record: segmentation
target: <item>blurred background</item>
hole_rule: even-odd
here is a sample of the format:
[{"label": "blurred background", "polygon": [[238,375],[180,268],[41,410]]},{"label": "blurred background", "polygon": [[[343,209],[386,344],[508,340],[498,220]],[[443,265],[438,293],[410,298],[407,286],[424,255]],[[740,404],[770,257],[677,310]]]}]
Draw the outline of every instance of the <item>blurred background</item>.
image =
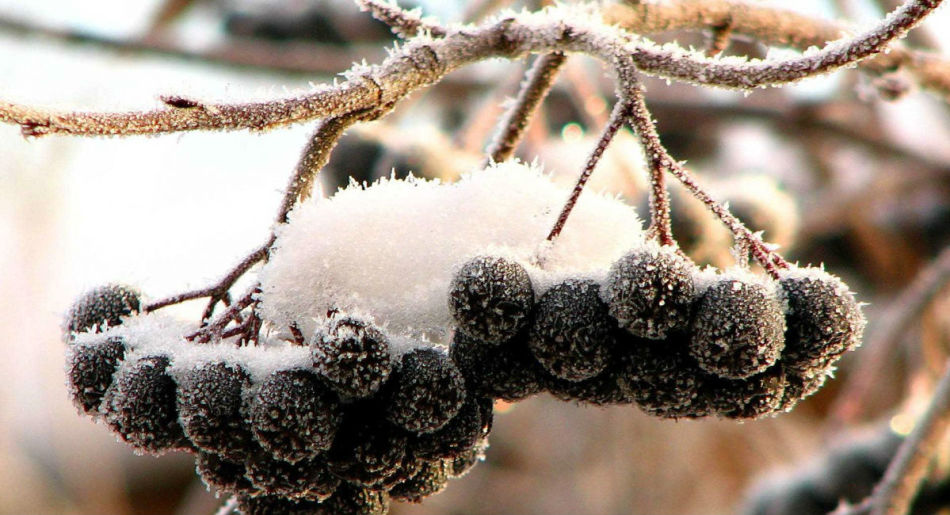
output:
[{"label": "blurred background", "polygon": [[[24,140],[15,126],[0,125],[0,438],[0,514],[212,514],[221,503],[197,480],[190,455],[136,456],[110,432],[78,414],[66,396],[60,321],[73,298],[92,286],[115,281],[135,285],[153,299],[210,284],[267,237],[282,191],[313,127],[297,126],[262,133],[194,133],[156,137],[81,139],[55,136]],[[868,346],[845,358],[835,380],[790,413],[757,422],[658,420],[629,407],[604,409],[565,404],[545,395],[512,406],[498,405],[487,461],[421,505],[394,504],[395,514],[687,514],[752,512],[766,503],[773,513],[814,513],[801,507],[779,512],[773,500],[805,484],[838,482],[845,493],[822,492],[823,500],[864,496],[902,435],[908,433],[948,355],[950,298],[938,293],[912,325],[874,355]],[[870,336],[901,310],[898,296],[950,241],[950,117],[946,100],[918,91],[898,73],[874,79],[851,70],[784,88],[741,94],[648,80],[648,97],[666,146],[700,176],[703,184],[794,261],[820,265],[843,277],[866,305]],[[305,92],[361,60],[378,63],[393,40],[388,30],[345,0],[97,0],[93,2],[0,0],[0,99],[58,109],[113,110],[156,108],[163,93],[223,102],[267,99]],[[394,171],[450,180],[477,165],[506,98],[516,93],[526,62],[489,62],[460,70],[432,89],[415,94],[384,120],[356,128],[344,137],[322,179],[328,194],[349,180],[369,181]],[[539,161],[567,184],[574,181],[612,105],[613,84],[598,62],[574,56],[519,149],[520,158]],[[675,236],[698,263],[731,265],[730,237],[700,208],[674,187]],[[594,188],[615,192],[646,211],[641,158],[634,136],[626,132],[613,144],[594,178]],[[889,0],[811,0],[783,6],[816,16],[867,23],[895,4]],[[414,4],[445,21],[476,20],[499,5],[537,7],[536,3],[419,1]],[[943,9],[908,38],[908,45],[947,52],[950,18]],[[942,467],[932,477],[926,514],[948,504]],[[735,38],[726,53],[757,56],[779,55],[754,42]],[[707,34],[658,34],[656,39],[703,47]],[[197,318],[201,304],[175,307],[182,316]]]}]

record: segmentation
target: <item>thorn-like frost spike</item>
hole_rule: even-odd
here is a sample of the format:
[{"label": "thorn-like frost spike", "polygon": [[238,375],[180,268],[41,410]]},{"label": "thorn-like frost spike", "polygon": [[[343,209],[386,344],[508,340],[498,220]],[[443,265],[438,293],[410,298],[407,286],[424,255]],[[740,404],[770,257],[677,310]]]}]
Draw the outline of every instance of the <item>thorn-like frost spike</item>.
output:
[{"label": "thorn-like frost spike", "polygon": [[522,338],[518,337],[501,345],[494,345],[471,337],[460,331],[455,331],[450,349],[450,356],[464,376],[470,393],[510,401],[520,400],[543,391],[544,387],[542,380],[544,372],[539,363],[534,359]]},{"label": "thorn-like frost spike", "polygon": [[473,259],[462,266],[453,279],[449,294],[449,309],[460,330],[470,336],[491,343],[499,344],[512,338],[528,324],[534,301],[533,287],[527,271],[518,263],[499,257],[482,256]]},{"label": "thorn-like frost spike", "polygon": [[251,483],[245,476],[245,463],[232,461],[212,453],[201,451],[196,454],[196,470],[199,476],[206,486],[217,491],[235,494],[240,493],[251,493],[255,491]]},{"label": "thorn-like frost spike", "polygon": [[743,379],[765,371],[776,362],[784,346],[785,319],[782,307],[774,292],[760,284],[730,278],[717,281],[706,290],[699,301],[693,321],[690,353],[704,370],[720,377],[732,379]]},{"label": "thorn-like frost spike", "polygon": [[371,488],[378,488],[399,472],[406,457],[407,437],[404,431],[378,419],[374,410],[361,407],[346,415],[343,426],[332,448],[327,455],[331,471],[341,478],[352,483]]},{"label": "thorn-like frost spike", "polygon": [[252,402],[249,414],[253,433],[264,447],[282,460],[293,462],[309,458],[330,449],[341,423],[341,414],[339,402],[334,394],[323,384],[318,376],[310,371],[297,369],[275,372],[260,385]]},{"label": "thorn-like frost spike", "polygon": [[187,443],[179,420],[176,402],[176,383],[166,371],[170,360],[164,356],[143,357],[123,368],[118,372],[112,385],[106,392],[102,407],[107,423],[123,440],[138,450],[147,453],[158,454],[168,450],[184,447]]},{"label": "thorn-like frost spike", "polygon": [[80,345],[74,345],[71,349],[67,374],[69,382],[70,395],[75,405],[87,414],[94,415],[98,413],[104,394],[113,382],[113,377],[120,363],[124,358],[126,348],[123,337],[109,337],[98,342]]},{"label": "thorn-like frost spike", "polygon": [[707,416],[708,408],[697,398],[705,380],[705,375],[683,349],[682,336],[675,335],[666,341],[658,341],[629,336],[618,344],[621,350],[620,359],[626,373],[625,378],[629,394],[643,411],[654,416],[669,418],[687,418]]},{"label": "thorn-like frost spike", "polygon": [[140,311],[140,296],[139,292],[128,286],[117,284],[110,284],[93,289],[85,293],[76,300],[70,309],[66,317],[65,326],[67,333],[78,333],[92,329],[98,332],[106,325],[113,327],[121,324],[121,318]]},{"label": "thorn-like frost spike", "polygon": [[663,339],[671,332],[685,330],[688,326],[695,288],[693,278],[696,267],[692,262],[680,256],[671,247],[659,247],[634,251],[624,256],[612,266],[604,286],[603,297],[609,307],[609,313],[634,336],[652,339]]},{"label": "thorn-like frost spike", "polygon": [[389,490],[389,495],[395,500],[414,503],[421,503],[426,497],[441,492],[447,485],[449,464],[440,460],[432,462],[423,462],[417,471],[408,479],[398,484]]},{"label": "thorn-like frost spike", "polygon": [[599,297],[599,286],[594,281],[570,279],[553,287],[543,294],[538,301],[528,343],[532,353],[546,371],[561,379],[572,381],[580,381],[591,378],[606,369],[616,343],[613,328],[616,324],[609,318],[607,305]]},{"label": "thorn-like frost spike", "polygon": [[712,378],[702,388],[700,396],[710,407],[711,411],[723,417],[734,419],[756,419],[781,410],[786,380],[782,367],[775,366],[758,375],[739,380]]},{"label": "thorn-like frost spike", "polygon": [[413,455],[426,460],[453,459],[467,454],[476,446],[477,442],[488,434],[493,420],[493,401],[489,398],[469,395],[458,414],[447,424],[435,432],[411,436],[409,440],[409,447]]},{"label": "thorn-like frost spike", "polygon": [[266,450],[252,454],[246,463],[246,474],[255,488],[267,494],[276,495],[287,498],[301,498],[311,500],[324,499],[332,495],[340,484],[340,480],[331,473],[323,460],[319,458],[291,463],[274,458]]},{"label": "thorn-like frost spike", "polygon": [[789,304],[786,319],[787,329],[785,335],[786,346],[781,359],[786,367],[803,372],[825,368],[836,360],[844,353],[855,348],[860,344],[865,324],[865,320],[860,308],[847,286],[836,277],[820,269],[808,268],[788,271],[780,278],[780,284]]},{"label": "thorn-like frost spike", "polygon": [[187,371],[180,379],[177,392],[177,400],[182,426],[187,437],[200,449],[237,460],[242,459],[254,440],[242,412],[242,393],[250,384],[250,377],[242,367],[221,362],[204,364],[193,370]]},{"label": "thorn-like frost spike", "polygon": [[355,398],[364,398],[372,396],[382,385],[390,375],[392,364],[389,340],[381,330],[369,322],[350,316],[333,316],[329,321],[326,330],[317,330],[311,342],[311,348],[314,367],[342,397]]},{"label": "thorn-like frost spike", "polygon": [[408,352],[402,356],[400,367],[395,371],[389,384],[386,405],[386,418],[394,424],[414,433],[427,433],[440,429],[456,416],[465,401],[466,393],[463,375],[445,353],[431,348],[419,348]]}]

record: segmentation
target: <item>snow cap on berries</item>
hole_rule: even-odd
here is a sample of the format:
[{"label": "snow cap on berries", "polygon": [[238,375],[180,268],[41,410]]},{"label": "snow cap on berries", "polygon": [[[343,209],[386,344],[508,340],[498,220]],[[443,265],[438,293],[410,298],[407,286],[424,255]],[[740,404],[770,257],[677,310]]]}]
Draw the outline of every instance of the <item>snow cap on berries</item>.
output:
[{"label": "snow cap on berries", "polygon": [[725,378],[742,379],[762,372],[775,363],[784,347],[785,319],[783,306],[776,291],[775,283],[745,271],[736,270],[711,279],[698,301],[691,327],[690,353],[702,369],[714,375]]},{"label": "snow cap on berries", "polygon": [[647,244],[623,256],[611,268],[602,295],[608,306],[610,315],[617,319],[618,323],[635,336],[652,339],[663,339],[671,332],[685,330],[688,325],[695,289],[693,277],[698,270],[692,262],[678,254],[673,247]]},{"label": "snow cap on berries", "polygon": [[461,409],[466,397],[464,379],[461,373],[445,352],[432,348],[416,348],[402,355],[400,365],[393,375],[386,396],[386,418],[395,425],[415,433],[425,433],[435,431],[446,425]]},{"label": "snow cap on berries", "polygon": [[96,332],[102,331],[106,326],[113,327],[121,324],[123,318],[139,311],[141,307],[141,297],[138,291],[128,286],[119,284],[110,284],[95,288],[86,292],[77,299],[68,311],[64,325],[67,333],[77,333],[92,330]]},{"label": "snow cap on berries", "polygon": [[310,342],[314,368],[327,382],[336,391],[343,397],[354,398],[366,398],[376,393],[389,376],[392,368],[392,358],[389,338],[381,330],[369,321],[353,316],[339,314],[330,318],[325,329],[317,330]]},{"label": "snow cap on berries", "polygon": [[501,343],[513,337],[529,323],[529,318],[534,301],[534,292],[530,277],[523,266],[508,259],[491,256],[479,256],[465,263],[456,274],[449,289],[449,309],[460,331],[472,337],[493,343]]}]

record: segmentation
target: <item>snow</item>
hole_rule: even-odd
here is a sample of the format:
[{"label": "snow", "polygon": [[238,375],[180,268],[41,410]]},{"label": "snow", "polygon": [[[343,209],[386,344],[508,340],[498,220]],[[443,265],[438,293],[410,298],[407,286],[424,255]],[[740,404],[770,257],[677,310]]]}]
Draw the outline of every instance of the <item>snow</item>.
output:
[{"label": "snow", "polygon": [[453,184],[418,179],[383,179],[371,185],[352,184],[328,199],[314,198],[300,205],[290,214],[289,222],[277,229],[278,237],[270,260],[261,271],[261,315],[280,329],[296,323],[309,337],[331,308],[368,315],[391,335],[447,343],[451,324],[447,301],[450,282],[456,270],[476,255],[499,255],[516,261],[527,268],[537,294],[566,277],[602,278],[615,260],[644,241],[642,225],[634,209],[617,198],[584,191],[561,235],[549,249],[543,244],[571,190],[557,184],[536,166],[507,162],[467,174]]}]

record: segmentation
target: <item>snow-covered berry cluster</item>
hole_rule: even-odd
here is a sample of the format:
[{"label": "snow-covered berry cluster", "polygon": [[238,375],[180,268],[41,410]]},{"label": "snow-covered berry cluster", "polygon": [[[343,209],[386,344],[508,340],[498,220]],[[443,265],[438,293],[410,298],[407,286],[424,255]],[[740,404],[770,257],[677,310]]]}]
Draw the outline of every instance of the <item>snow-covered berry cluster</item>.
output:
[{"label": "snow-covered berry cluster", "polygon": [[603,280],[568,278],[551,286],[536,300],[528,272],[518,263],[498,257],[478,256],[461,267],[450,289],[449,304],[457,325],[450,353],[472,391],[511,402],[546,390],[558,398],[599,405],[635,403],[647,413],[666,418],[717,416],[744,420],[786,410],[820,387],[842,353],[859,345],[865,319],[848,288],[832,275],[814,267],[781,269],[778,282],[743,270],[718,271],[702,270],[671,248],[647,244],[616,260]]}]

